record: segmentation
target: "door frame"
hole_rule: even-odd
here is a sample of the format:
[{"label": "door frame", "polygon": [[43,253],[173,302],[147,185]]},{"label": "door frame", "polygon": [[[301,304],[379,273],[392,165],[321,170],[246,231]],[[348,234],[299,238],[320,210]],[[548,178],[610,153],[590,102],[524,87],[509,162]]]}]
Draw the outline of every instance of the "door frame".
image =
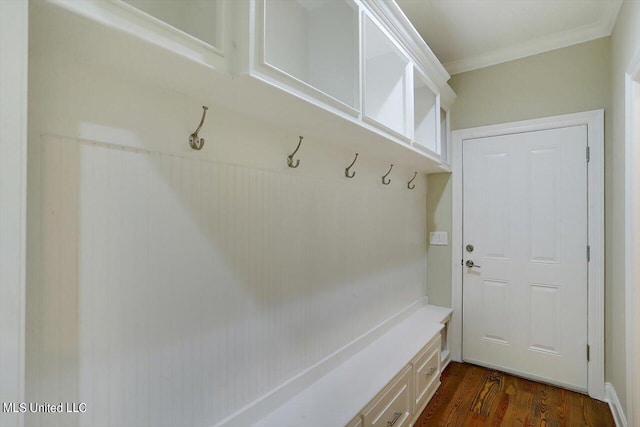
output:
[{"label": "door frame", "polygon": [[462,245],[463,219],[462,211],[463,203],[463,177],[462,148],[464,140],[526,132],[546,130],[579,125],[586,125],[590,159],[588,166],[588,243],[590,247],[590,261],[588,265],[588,339],[590,350],[590,359],[588,363],[588,396],[601,400],[605,400],[604,361],[604,221],[604,109],[570,114],[452,131],[452,289],[451,354],[452,360],[462,361],[462,295],[463,269],[460,261],[463,257]]},{"label": "door frame", "polygon": [[626,419],[629,426],[636,425],[640,422],[640,409],[636,406],[640,399],[640,382],[628,380],[640,376],[640,318],[638,298],[640,298],[640,268],[637,262],[640,257],[640,199],[633,195],[632,189],[640,190],[640,50],[635,57],[630,64],[625,77],[625,96],[626,100],[625,117],[625,228],[625,251],[626,255],[625,264],[625,274],[626,280],[625,293],[626,363],[627,392]]},{"label": "door frame", "polygon": [[[0,1],[0,50],[2,57],[0,68],[0,379],[0,401],[17,403],[25,401],[25,312],[26,278],[26,177],[27,165],[28,53],[28,35],[29,1]],[[24,413],[0,413],[0,424],[4,427],[21,427],[24,423]]]}]

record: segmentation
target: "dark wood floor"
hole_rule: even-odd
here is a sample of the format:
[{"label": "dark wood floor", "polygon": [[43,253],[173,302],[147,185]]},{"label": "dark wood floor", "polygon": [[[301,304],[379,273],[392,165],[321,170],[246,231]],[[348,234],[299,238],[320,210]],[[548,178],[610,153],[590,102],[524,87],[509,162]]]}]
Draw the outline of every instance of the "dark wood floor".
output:
[{"label": "dark wood floor", "polygon": [[520,378],[497,371],[468,364],[451,362],[442,375],[441,386],[414,426],[509,426],[592,426],[596,427],[615,426],[611,413],[607,404],[578,393]]}]

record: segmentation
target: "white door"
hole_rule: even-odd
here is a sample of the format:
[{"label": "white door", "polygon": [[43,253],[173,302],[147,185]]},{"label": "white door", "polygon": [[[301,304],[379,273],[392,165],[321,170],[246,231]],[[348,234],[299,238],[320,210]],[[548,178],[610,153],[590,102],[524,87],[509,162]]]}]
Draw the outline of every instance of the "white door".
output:
[{"label": "white door", "polygon": [[587,391],[587,268],[587,127],[583,125],[556,129],[468,140],[463,143],[463,307],[463,360],[578,390]]}]

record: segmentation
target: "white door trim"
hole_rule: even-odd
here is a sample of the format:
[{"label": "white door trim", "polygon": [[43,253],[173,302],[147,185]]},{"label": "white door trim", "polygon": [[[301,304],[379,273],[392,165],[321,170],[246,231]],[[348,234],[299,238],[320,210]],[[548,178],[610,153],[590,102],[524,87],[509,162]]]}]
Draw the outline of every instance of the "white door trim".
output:
[{"label": "white door trim", "polygon": [[[26,206],[27,118],[28,5],[27,1],[0,1],[0,96],[0,402],[24,402],[25,328],[25,268]],[[24,415],[14,413],[4,413],[0,411],[0,424],[4,427],[17,427],[23,425]]]},{"label": "white door trim", "polygon": [[591,250],[588,277],[589,284],[588,295],[588,340],[590,347],[590,361],[588,365],[588,392],[590,396],[601,400],[605,400],[604,373],[604,109],[585,112],[467,129],[452,131],[452,301],[453,314],[451,324],[451,354],[453,360],[461,361],[462,349],[462,279],[463,271],[460,261],[462,257],[462,231],[463,227],[462,208],[463,204],[462,179],[462,145],[464,140],[509,134],[535,131],[587,124],[588,132],[588,145],[590,149],[590,161],[588,167],[588,240]]},{"label": "white door trim", "polygon": [[628,425],[633,426],[640,424],[640,382],[631,380],[640,377],[640,317],[638,299],[640,295],[640,268],[638,264],[640,257],[640,199],[634,195],[633,190],[638,192],[640,188],[640,125],[637,121],[640,116],[640,102],[637,101],[640,96],[640,50],[629,67],[625,77],[626,95],[625,121],[626,125],[625,182],[625,251],[626,255],[625,264],[626,289],[625,293],[626,333],[626,346],[627,350],[626,359],[627,397],[626,414]]}]

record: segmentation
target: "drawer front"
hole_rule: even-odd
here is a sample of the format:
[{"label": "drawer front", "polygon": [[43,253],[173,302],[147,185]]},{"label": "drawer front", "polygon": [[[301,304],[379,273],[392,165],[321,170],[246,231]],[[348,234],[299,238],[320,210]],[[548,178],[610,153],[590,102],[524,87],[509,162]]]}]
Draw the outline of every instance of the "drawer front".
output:
[{"label": "drawer front", "polygon": [[428,342],[418,353],[410,362],[413,366],[414,365],[418,364],[420,360],[424,361],[425,356],[429,356],[434,350],[440,349],[441,343],[441,338],[440,334],[438,334]]},{"label": "drawer front", "polygon": [[439,385],[440,369],[440,340],[438,340],[435,346],[431,346],[423,352],[420,355],[413,363],[413,372],[415,409],[419,410],[431,396],[432,392]]},{"label": "drawer front", "polygon": [[363,412],[363,425],[366,427],[406,427],[412,412],[412,395],[411,391],[412,383],[412,370],[410,365],[404,368],[394,381],[388,386],[367,406]]}]

